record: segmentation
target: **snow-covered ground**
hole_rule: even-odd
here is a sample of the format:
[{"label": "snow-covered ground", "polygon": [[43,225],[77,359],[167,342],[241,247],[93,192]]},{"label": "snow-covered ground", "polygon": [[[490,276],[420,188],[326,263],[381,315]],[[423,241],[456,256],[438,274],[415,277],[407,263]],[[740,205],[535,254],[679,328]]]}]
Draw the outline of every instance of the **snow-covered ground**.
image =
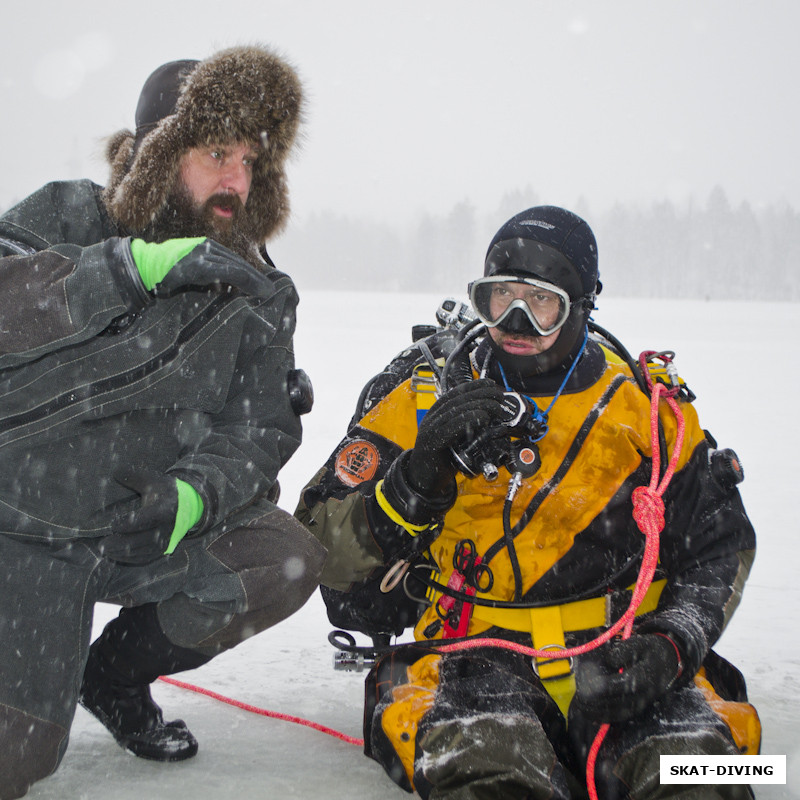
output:
[{"label": "snow-covered ground", "polygon": [[[697,395],[696,405],[702,421],[722,446],[737,449],[747,475],[741,493],[759,536],[759,550],[741,607],[716,649],[743,669],[763,723],[763,754],[787,754],[787,784],[755,787],[758,800],[800,799],[800,650],[795,619],[800,599],[797,561],[797,461],[800,451],[796,406],[800,391],[800,375],[789,346],[800,316],[797,304],[731,303],[607,299],[601,295],[596,321],[616,334],[635,356],[642,350],[675,349],[679,371]],[[59,771],[30,790],[30,800],[159,800],[239,798],[323,798],[327,800],[387,800],[407,797],[360,748],[304,726],[260,716],[160,682],[153,692],[170,717],[183,716],[201,743],[197,757],[174,766],[146,762],[125,754],[95,720],[79,708],[73,728],[70,746]],[[302,284],[296,343],[298,364],[312,376],[316,397],[315,409],[305,420],[305,442],[282,474],[282,506],[292,511],[302,485],[316,470],[342,436],[362,384],[408,342],[411,324],[432,322],[441,296],[307,292]],[[363,674],[333,671],[328,622],[317,594],[295,616],[197,670],[178,677],[255,706],[312,720],[355,737],[361,737]],[[100,605],[95,618],[98,630],[117,610]]]}]

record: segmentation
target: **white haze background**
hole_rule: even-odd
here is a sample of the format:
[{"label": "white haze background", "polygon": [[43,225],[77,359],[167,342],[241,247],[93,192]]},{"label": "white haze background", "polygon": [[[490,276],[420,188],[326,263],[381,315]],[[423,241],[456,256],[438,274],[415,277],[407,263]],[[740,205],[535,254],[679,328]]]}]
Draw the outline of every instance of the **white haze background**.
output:
[{"label": "white haze background", "polygon": [[714,186],[722,185],[734,206],[746,201],[755,207],[784,202],[800,210],[800,160],[796,158],[799,113],[796,91],[800,52],[796,45],[800,8],[794,0],[536,0],[407,0],[401,3],[378,0],[227,0],[143,0],[122,6],[97,0],[29,0],[4,8],[0,72],[4,146],[0,150],[0,209],[54,178],[89,177],[105,182],[101,138],[132,124],[136,101],[145,78],[161,63],[179,58],[203,58],[223,47],[259,41],[274,47],[296,66],[307,91],[305,142],[289,173],[296,227],[314,213],[336,213],[378,222],[408,222],[422,213],[440,214],[465,200],[481,213],[494,211],[506,193],[531,187],[543,201],[572,207],[584,201],[595,215],[618,203],[705,202]]},{"label": "white haze background", "polygon": [[[0,51],[0,106],[3,110],[1,210],[50,180],[83,177],[105,182],[102,137],[132,124],[140,85],[157,65],[178,58],[202,58],[223,47],[258,41],[273,46],[297,67],[307,91],[303,147],[288,169],[294,216],[284,236],[269,246],[275,261],[294,276],[301,293],[297,341],[298,362],[313,378],[317,400],[305,424],[305,441],[282,475],[283,507],[293,510],[299,491],[341,437],[362,383],[408,342],[411,323],[429,322],[443,294],[412,296],[388,292],[394,284],[392,243],[364,248],[373,230],[391,228],[398,239],[428,217],[447,219],[466,242],[449,293],[458,296],[479,271],[486,242],[506,217],[533,201],[566,205],[595,221],[618,205],[646,209],[665,201],[680,209],[702,204],[720,186],[734,208],[800,210],[799,114],[796,96],[800,51],[796,44],[800,7],[794,0],[529,0],[406,2],[300,0],[139,2],[122,6],[91,0],[32,0],[3,10],[4,43]],[[788,338],[798,321],[798,304],[630,299],[618,273],[602,295],[596,320],[619,335],[631,350],[673,348],[682,374],[697,393],[700,417],[721,443],[739,451],[747,476],[741,492],[759,535],[759,553],[741,606],[718,648],[744,671],[764,726],[764,753],[788,755],[789,783],[756,789],[759,800],[800,797],[800,724],[797,719],[800,658],[795,615],[800,597],[796,575],[797,399],[800,381]],[[202,743],[200,754],[188,763],[164,766],[126,756],[96,722],[79,709],[65,762],[55,776],[33,787],[32,800],[100,800],[261,797],[383,800],[407,796],[355,747],[303,727],[263,718],[160,683],[155,692],[169,714],[186,718]],[[316,595],[297,615],[185,678],[258,706],[309,718],[360,737],[363,674],[333,672],[325,613]],[[339,258],[326,263],[324,221],[346,219],[360,234],[342,245],[369,280],[343,283],[349,293],[317,291]],[[422,251],[419,260],[437,277],[437,259]],[[798,264],[786,267],[788,285],[798,285]],[[600,233],[600,259],[615,246]],[[101,605],[97,628],[115,612]],[[453,208],[467,205],[474,215],[452,215]],[[749,275],[765,267],[754,256]]]}]

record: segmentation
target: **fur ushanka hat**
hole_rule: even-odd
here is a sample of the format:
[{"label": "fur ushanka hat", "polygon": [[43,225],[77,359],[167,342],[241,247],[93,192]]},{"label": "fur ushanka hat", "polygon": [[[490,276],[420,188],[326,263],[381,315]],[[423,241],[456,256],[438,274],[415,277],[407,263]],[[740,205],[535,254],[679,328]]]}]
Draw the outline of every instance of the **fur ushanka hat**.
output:
[{"label": "fur ushanka hat", "polygon": [[111,175],[103,198],[113,220],[133,233],[143,230],[163,207],[176,183],[181,156],[191,147],[245,141],[258,143],[265,149],[255,163],[246,210],[253,223],[258,245],[282,229],[288,218],[289,206],[284,165],[296,139],[302,116],[302,87],[294,69],[274,54],[261,46],[243,46],[221,51],[204,61],[176,61],[162,66],[149,77],[142,91],[136,113],[136,135],[129,130],[119,131],[109,139],[106,154],[111,167]]}]

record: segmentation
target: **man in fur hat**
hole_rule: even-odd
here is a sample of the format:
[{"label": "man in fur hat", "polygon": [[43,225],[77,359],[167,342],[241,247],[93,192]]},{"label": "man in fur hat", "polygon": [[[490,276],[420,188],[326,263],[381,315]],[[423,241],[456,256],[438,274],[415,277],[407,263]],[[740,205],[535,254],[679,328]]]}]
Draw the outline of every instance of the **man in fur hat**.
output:
[{"label": "man in fur hat", "polygon": [[[302,607],[317,585],[326,552],[297,521],[276,506],[279,470],[301,443],[301,415],[311,406],[311,383],[294,364],[292,344],[297,296],[291,279],[273,267],[263,243],[284,225],[288,212],[284,164],[295,142],[302,111],[302,90],[294,70],[269,50],[252,45],[222,51],[204,61],[177,61],[160,67],[145,83],[136,112],[136,132],[121,131],[108,144],[111,177],[105,189],[85,180],[49,184],[0,217],[0,532],[0,800],[23,797],[31,783],[55,771],[63,755],[78,700],[105,725],[122,747],[140,757],[173,762],[194,756],[198,744],[183,721],[165,722],[148,689],[158,676],[195,668]],[[123,608],[89,647],[95,602],[115,602]]]}]

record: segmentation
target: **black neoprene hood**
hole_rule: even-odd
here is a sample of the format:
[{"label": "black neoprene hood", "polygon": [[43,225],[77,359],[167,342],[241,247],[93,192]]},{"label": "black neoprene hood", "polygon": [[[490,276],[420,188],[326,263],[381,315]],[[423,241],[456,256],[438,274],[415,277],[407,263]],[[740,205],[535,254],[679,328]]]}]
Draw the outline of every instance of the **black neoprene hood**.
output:
[{"label": "black neoprene hood", "polygon": [[[572,303],[566,322],[559,330],[557,339],[548,349],[538,355],[520,356],[507,353],[489,337],[490,344],[499,362],[506,368],[524,376],[550,373],[572,363],[582,352],[589,315],[594,305],[594,297],[599,292],[597,246],[593,232],[585,221],[570,211],[555,206],[538,206],[519,213],[506,222],[494,236],[488,248],[484,269],[484,276],[504,275],[531,277],[553,284],[567,292]],[[515,317],[517,309],[498,328],[503,331],[534,336],[539,335],[521,312]]]},{"label": "black neoprene hood", "polygon": [[597,245],[593,232],[585,221],[570,211],[555,206],[538,206],[519,213],[506,222],[496,233],[489,245],[485,263],[484,275],[511,274],[521,273],[552,283],[567,291],[572,300],[593,296],[596,292],[598,277],[598,264]]}]

